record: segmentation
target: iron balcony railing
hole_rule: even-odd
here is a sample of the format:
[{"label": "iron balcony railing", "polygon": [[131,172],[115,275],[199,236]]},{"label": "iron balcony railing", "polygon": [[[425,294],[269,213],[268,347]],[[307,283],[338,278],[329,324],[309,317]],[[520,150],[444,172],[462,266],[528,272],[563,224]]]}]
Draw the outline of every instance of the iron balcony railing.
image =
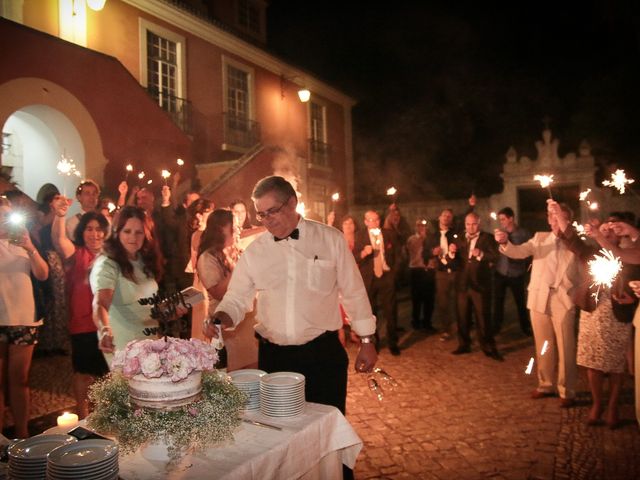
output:
[{"label": "iron balcony railing", "polygon": [[225,144],[243,148],[251,148],[260,142],[260,123],[249,119],[245,116],[235,114],[228,112],[223,113],[224,121],[224,142]]},{"label": "iron balcony railing", "polygon": [[310,163],[317,166],[330,167],[331,146],[329,144],[313,139],[309,139]]},{"label": "iron balcony railing", "polygon": [[158,104],[171,118],[174,123],[184,132],[188,134],[192,133],[192,119],[191,114],[192,108],[191,104],[188,100],[171,95],[160,91],[155,87],[149,86],[147,89],[148,93],[155,99]]}]

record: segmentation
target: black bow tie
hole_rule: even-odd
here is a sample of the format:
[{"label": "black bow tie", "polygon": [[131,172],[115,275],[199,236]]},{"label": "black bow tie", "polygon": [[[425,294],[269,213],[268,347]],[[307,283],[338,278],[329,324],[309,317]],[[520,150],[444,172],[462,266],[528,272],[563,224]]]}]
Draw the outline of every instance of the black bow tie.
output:
[{"label": "black bow tie", "polygon": [[274,236],[274,239],[276,242],[284,240],[288,238],[295,240],[299,239],[299,230],[300,229],[296,228],[287,236],[283,238],[279,238]]}]

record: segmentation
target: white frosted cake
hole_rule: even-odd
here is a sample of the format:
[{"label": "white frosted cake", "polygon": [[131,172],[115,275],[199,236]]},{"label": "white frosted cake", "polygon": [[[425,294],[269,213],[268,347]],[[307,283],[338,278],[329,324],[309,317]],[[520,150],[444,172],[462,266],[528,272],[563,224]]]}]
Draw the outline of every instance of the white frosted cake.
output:
[{"label": "white frosted cake", "polygon": [[201,372],[194,371],[188,375],[185,379],[175,382],[168,377],[152,378],[148,378],[141,374],[136,375],[128,381],[130,398],[132,403],[138,406],[161,410],[168,410],[181,407],[189,404],[195,401],[199,400],[202,388],[201,383]]},{"label": "white frosted cake", "polygon": [[216,349],[211,345],[196,339],[186,340],[168,337],[156,340],[136,340],[129,342],[123,351],[117,351],[112,364],[112,368],[121,372],[128,380],[130,400],[136,406],[160,410],[169,410],[183,407],[199,399],[202,390],[201,379],[201,371],[213,370],[218,358]]}]

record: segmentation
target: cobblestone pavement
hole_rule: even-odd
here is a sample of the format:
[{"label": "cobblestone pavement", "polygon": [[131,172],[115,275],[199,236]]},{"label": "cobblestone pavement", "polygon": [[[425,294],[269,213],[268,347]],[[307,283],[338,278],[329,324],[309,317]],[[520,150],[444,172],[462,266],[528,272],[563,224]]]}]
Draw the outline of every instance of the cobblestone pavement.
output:
[{"label": "cobblestone pavement", "polygon": [[[402,354],[398,357],[391,356],[386,348],[381,351],[378,364],[397,380],[399,386],[393,390],[380,380],[384,393],[381,403],[367,385],[367,375],[350,374],[347,417],[365,443],[355,469],[356,479],[562,479],[640,479],[640,433],[634,419],[631,378],[626,381],[622,400],[621,417],[628,420],[622,428],[612,431],[605,427],[587,427],[585,423],[590,401],[585,374],[581,372],[578,408],[560,409],[557,397],[533,401],[529,396],[536,384],[535,373],[527,376],[524,371],[533,352],[533,340],[519,334],[515,325],[505,325],[506,331],[498,337],[498,346],[505,356],[505,362],[500,363],[485,357],[476,345],[470,355],[453,356],[450,352],[457,346],[455,341],[440,342],[439,337],[413,332],[408,325],[408,303],[405,299],[400,308],[401,325],[407,329],[401,336]],[[31,373],[33,433],[41,431],[55,421],[55,413],[63,409],[73,410],[74,402],[70,392],[71,368],[68,356],[35,358]],[[357,349],[351,344],[348,348],[352,363]],[[11,416],[7,414],[5,425],[11,425]]]},{"label": "cobblestone pavement", "polygon": [[[381,402],[368,387],[366,375],[350,373],[347,417],[363,440],[364,446],[355,469],[356,479],[390,478],[455,479],[640,479],[640,433],[634,419],[632,379],[626,380],[620,416],[628,421],[614,432],[605,426],[587,427],[585,423],[590,401],[585,372],[581,371],[577,408],[560,409],[559,398],[531,399],[530,394],[536,387],[535,369],[532,375],[525,375],[525,369],[534,351],[532,339],[522,336],[512,324],[498,338],[498,346],[506,361],[502,363],[487,358],[475,344],[472,354],[455,356],[450,353],[457,345],[455,340],[443,342],[437,337],[415,332],[403,324],[407,330],[401,338],[402,354],[398,357],[391,356],[383,347],[377,364],[396,379],[400,386],[392,390],[380,381],[385,392]],[[356,347],[352,344],[348,348],[352,362],[356,354]]]}]

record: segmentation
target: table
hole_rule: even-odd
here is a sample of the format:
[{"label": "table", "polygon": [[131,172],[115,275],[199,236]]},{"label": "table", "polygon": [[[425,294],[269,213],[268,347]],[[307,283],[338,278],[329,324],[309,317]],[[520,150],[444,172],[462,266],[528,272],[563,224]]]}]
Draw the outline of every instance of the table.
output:
[{"label": "table", "polygon": [[362,447],[362,441],[340,411],[336,407],[306,402],[304,413],[296,417],[280,418],[263,416],[258,411],[247,413],[242,417],[282,427],[281,431],[242,422],[234,434],[234,439],[223,445],[185,456],[173,470],[166,471],[166,462],[155,460],[142,449],[119,459],[120,479],[127,480],[193,479],[207,478],[241,480],[248,479],[296,479],[313,480],[342,478],[342,464],[352,468]]}]

